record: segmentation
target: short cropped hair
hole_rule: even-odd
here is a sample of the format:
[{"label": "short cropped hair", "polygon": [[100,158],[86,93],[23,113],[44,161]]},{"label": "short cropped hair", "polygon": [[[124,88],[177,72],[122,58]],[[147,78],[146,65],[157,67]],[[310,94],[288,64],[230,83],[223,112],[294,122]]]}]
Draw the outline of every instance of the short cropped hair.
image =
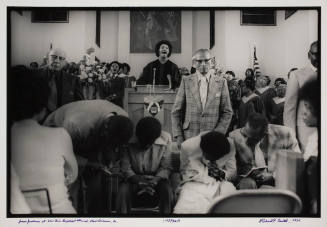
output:
[{"label": "short cropped hair", "polygon": [[139,121],[136,126],[136,130],[135,133],[141,145],[148,145],[153,144],[155,140],[159,137],[160,137],[162,128],[161,125],[161,124],[156,118],[150,117],[145,117],[140,120]]},{"label": "short cropped hair", "polygon": [[[230,152],[230,144],[228,140],[225,136],[225,135],[219,132],[215,131],[211,131],[211,132],[205,134],[201,136],[200,147],[202,149],[203,153],[206,153],[215,160],[219,159]],[[209,160],[212,161],[214,160]]]},{"label": "short cropped hair", "polygon": [[276,86],[278,82],[280,84],[285,84],[286,86],[287,83],[284,78],[280,77],[276,79],[274,83],[274,86]]},{"label": "short cropped hair", "polygon": [[9,86],[9,106],[11,114],[10,118],[14,121],[17,121],[31,118],[35,115],[39,113],[45,108],[47,107],[48,99],[50,95],[50,88],[45,78],[38,76],[37,72],[24,66],[20,65],[19,66],[15,66],[9,69],[9,74],[8,78]]},{"label": "short cropped hair", "polygon": [[259,129],[266,130],[268,126],[268,121],[266,117],[262,114],[257,113],[253,113],[248,116],[247,122],[251,128],[256,129],[261,128]]},{"label": "short cropped hair", "polygon": [[319,107],[320,101],[320,88],[317,80],[313,79],[315,80],[310,80],[304,84],[300,90],[299,94],[299,98],[300,100],[304,100],[310,103],[312,107],[312,114],[316,116],[318,116],[320,105]]},{"label": "short cropped hair", "polygon": [[232,71],[226,71],[225,75],[226,74],[228,74],[232,75],[233,78],[235,78],[235,73]]},{"label": "short cropped hair", "polygon": [[266,86],[270,85],[271,81],[270,77],[265,75],[264,76],[266,80],[267,81]]},{"label": "short cropped hair", "polygon": [[248,88],[253,91],[255,90],[256,81],[255,81],[254,77],[246,77],[244,80],[244,85]]},{"label": "short cropped hair", "polygon": [[120,115],[114,115],[103,119],[99,119],[94,128],[92,137],[93,146],[98,146],[102,148],[108,145],[112,145],[115,147],[123,145],[128,143],[133,134],[133,124],[131,120],[127,117]]},{"label": "short cropped hair", "polygon": [[246,72],[249,71],[251,72],[251,76],[254,76],[254,70],[251,68],[247,68],[245,72],[245,74],[246,76]]},{"label": "short cropped hair", "polygon": [[164,44],[168,45],[169,49],[169,52],[167,56],[170,57],[172,52],[172,47],[171,43],[167,40],[162,40],[158,42],[155,47],[155,53],[158,58],[159,56],[159,50],[161,45]]},{"label": "short cropped hair", "polygon": [[34,65],[37,69],[38,67],[39,66],[37,62],[31,62],[30,64],[30,68],[32,68]]},{"label": "short cropped hair", "polygon": [[126,63],[122,63],[121,65],[121,69],[122,68],[126,67],[129,73],[130,71],[130,65]]},{"label": "short cropped hair", "polygon": [[118,64],[120,70],[122,66],[121,63],[120,63],[117,61],[113,61],[107,65],[108,70],[110,70],[110,69],[113,63],[114,65],[114,63]]}]

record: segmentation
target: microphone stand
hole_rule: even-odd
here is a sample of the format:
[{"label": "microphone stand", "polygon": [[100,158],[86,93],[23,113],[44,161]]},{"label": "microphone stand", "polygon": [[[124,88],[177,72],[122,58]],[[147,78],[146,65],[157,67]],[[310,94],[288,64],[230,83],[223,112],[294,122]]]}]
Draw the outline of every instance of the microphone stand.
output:
[{"label": "microphone stand", "polygon": [[153,82],[152,89],[154,95],[155,89],[155,80],[156,68],[153,68]]}]

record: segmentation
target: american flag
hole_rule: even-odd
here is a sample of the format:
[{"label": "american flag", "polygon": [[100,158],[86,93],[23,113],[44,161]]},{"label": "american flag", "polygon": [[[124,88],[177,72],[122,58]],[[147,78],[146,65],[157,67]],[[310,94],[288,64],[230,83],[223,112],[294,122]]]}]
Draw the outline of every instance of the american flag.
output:
[{"label": "american flag", "polygon": [[260,68],[256,55],[256,47],[254,47],[254,52],[253,61],[253,65],[254,75],[256,76],[261,74],[260,69]]}]

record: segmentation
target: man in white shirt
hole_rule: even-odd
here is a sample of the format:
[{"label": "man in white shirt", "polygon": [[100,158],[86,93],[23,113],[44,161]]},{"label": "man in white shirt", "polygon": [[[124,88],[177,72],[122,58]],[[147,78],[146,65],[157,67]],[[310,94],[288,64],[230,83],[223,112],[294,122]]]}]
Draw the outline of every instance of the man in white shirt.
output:
[{"label": "man in white shirt", "polygon": [[292,130],[285,126],[269,124],[266,118],[262,114],[252,113],[249,117],[244,127],[233,131],[228,136],[234,140],[236,151],[236,159],[238,176],[235,183],[238,189],[255,189],[265,185],[275,186],[275,180],[277,160],[277,152],[285,150],[300,153],[298,143]]},{"label": "man in white shirt", "polygon": [[180,168],[181,170],[182,179],[178,201],[174,209],[174,213],[198,214],[207,212],[210,207],[213,200],[220,196],[232,192],[236,189],[231,182],[236,174],[235,147],[233,140],[224,136],[222,133],[212,131],[208,132],[204,132],[197,136],[189,139],[182,143]]},{"label": "man in white shirt", "polygon": [[313,79],[317,79],[317,69],[319,65],[319,56],[318,42],[316,41],[311,44],[310,49],[308,53],[308,57],[311,64],[301,69],[292,72],[289,79],[286,93],[286,97],[284,109],[284,115],[283,117],[284,121],[284,125],[289,127],[293,129],[299,142],[301,150],[305,148],[308,141],[308,137],[317,129],[314,127],[309,127],[305,125],[301,116],[302,116],[304,110],[304,106],[303,101],[298,98],[301,87],[308,81]]}]

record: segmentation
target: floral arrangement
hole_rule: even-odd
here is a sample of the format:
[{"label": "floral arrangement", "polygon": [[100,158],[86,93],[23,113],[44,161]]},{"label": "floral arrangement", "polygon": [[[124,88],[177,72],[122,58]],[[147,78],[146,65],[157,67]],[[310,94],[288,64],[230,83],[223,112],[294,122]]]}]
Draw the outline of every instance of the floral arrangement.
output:
[{"label": "floral arrangement", "polygon": [[108,76],[106,73],[107,70],[105,65],[102,65],[98,63],[97,63],[93,65],[87,65],[81,64],[80,67],[80,75],[78,76],[83,86],[95,86],[97,82],[102,81],[106,81],[108,77]]},{"label": "floral arrangement", "polygon": [[96,62],[93,64],[88,65],[83,62],[85,61],[82,61],[79,67],[80,71],[79,75],[78,76],[80,80],[81,84],[83,88],[83,92],[85,99],[93,99],[97,96],[97,91],[96,87],[98,87],[99,82],[104,81],[106,81],[108,76],[106,74],[107,69],[105,65],[99,64],[100,63]]},{"label": "floral arrangement", "polygon": [[[119,63],[115,61],[108,66],[108,64],[104,63],[100,63],[97,61],[91,62],[86,59],[82,59],[78,65],[79,68],[78,77],[82,86],[84,98],[88,100],[93,99],[106,99],[110,101],[116,100],[118,95],[116,93],[114,87],[116,83],[115,81],[112,85],[110,82],[118,77]],[[115,63],[118,67],[112,67],[113,63]]]}]

